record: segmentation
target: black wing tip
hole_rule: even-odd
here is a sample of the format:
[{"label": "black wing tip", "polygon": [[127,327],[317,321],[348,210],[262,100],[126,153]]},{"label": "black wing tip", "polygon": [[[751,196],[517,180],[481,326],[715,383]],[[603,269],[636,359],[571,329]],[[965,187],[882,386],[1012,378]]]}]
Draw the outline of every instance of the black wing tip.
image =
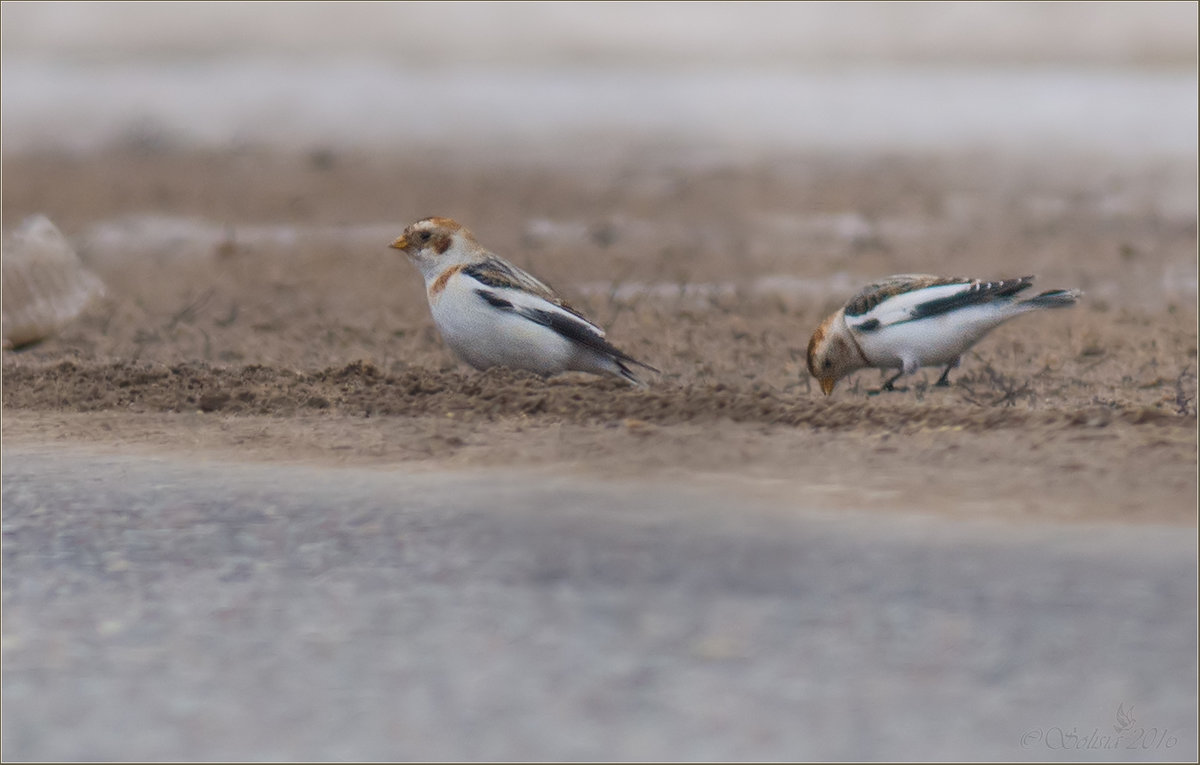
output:
[{"label": "black wing tip", "polygon": [[590,350],[608,357],[620,366],[626,363],[642,367],[657,374],[661,374],[660,370],[636,359],[609,343],[596,329],[591,323],[576,314],[567,315],[539,309],[525,309],[520,312],[527,318],[551,329],[566,339]]},{"label": "black wing tip", "polygon": [[1046,291],[1024,301],[1022,303],[1041,308],[1060,308],[1074,306],[1083,295],[1082,291],[1075,289],[1056,289]]},{"label": "black wing tip", "polygon": [[619,358],[613,356],[613,360],[619,371],[620,376],[635,386],[644,388],[649,386],[646,382],[641,379],[629,368],[628,363],[635,364],[657,374],[662,374],[659,370],[649,365],[629,357]]},{"label": "black wing tip", "polygon": [[661,374],[661,370],[660,370],[625,353],[613,348],[619,355],[617,358],[621,361],[633,364],[652,372],[656,374]]},{"label": "black wing tip", "polygon": [[645,386],[644,382],[634,374],[628,365],[635,365],[656,374],[661,374],[660,370],[621,351],[605,342],[606,348],[592,348],[607,354],[620,371],[621,376],[639,386]]},{"label": "black wing tip", "polygon": [[630,368],[620,359],[614,359],[615,364],[621,377],[633,385],[640,387],[646,387],[646,383],[636,376]]}]

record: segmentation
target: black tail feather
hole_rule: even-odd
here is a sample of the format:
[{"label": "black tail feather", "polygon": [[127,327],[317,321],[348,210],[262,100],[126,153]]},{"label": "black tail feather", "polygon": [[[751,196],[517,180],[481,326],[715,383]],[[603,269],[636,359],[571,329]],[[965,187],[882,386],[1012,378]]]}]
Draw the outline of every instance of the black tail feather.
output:
[{"label": "black tail feather", "polygon": [[1036,296],[1023,301],[1022,304],[1040,308],[1061,308],[1073,306],[1082,295],[1082,291],[1071,289],[1059,289],[1044,292]]}]

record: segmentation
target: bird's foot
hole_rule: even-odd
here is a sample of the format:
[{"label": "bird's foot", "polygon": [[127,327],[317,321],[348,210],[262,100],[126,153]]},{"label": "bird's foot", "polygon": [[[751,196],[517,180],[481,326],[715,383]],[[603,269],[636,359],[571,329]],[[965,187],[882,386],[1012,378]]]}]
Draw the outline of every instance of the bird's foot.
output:
[{"label": "bird's foot", "polygon": [[887,392],[905,393],[910,389],[906,386],[898,387],[890,383],[887,384],[880,387],[882,388],[869,390],[866,392],[870,396],[875,396]]},{"label": "bird's foot", "polygon": [[869,392],[872,395],[877,395],[885,391],[890,392],[907,392],[907,387],[898,388],[893,384],[905,374],[902,370],[901,372],[893,376],[882,382],[879,391]]}]

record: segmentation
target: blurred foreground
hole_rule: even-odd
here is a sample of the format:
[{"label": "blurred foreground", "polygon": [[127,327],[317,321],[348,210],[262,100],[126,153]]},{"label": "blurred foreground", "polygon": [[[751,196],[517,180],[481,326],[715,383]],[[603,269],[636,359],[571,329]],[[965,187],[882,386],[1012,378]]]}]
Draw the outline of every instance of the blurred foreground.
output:
[{"label": "blurred foreground", "polygon": [[[1096,740],[1088,760],[1195,759],[1195,557],[1195,536],[1160,527],[1054,527],[797,513],[792,504],[749,499],[715,486],[579,480],[551,472],[445,473],[190,463],[19,449],[5,452],[5,759],[281,760],[922,759],[1078,760],[1081,754],[1063,735]],[[1118,744],[1118,706],[1137,718]]]}]

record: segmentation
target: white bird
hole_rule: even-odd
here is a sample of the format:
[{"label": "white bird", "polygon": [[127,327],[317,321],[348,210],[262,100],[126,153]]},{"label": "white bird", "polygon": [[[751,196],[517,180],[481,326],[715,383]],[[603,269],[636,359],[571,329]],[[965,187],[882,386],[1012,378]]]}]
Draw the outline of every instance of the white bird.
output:
[{"label": "white bird", "polygon": [[1072,307],[1083,293],[1077,290],[1051,290],[1021,301],[1015,296],[1032,285],[1033,275],[993,281],[914,274],[893,276],[866,287],[816,329],[808,345],[807,362],[810,373],[819,380],[824,394],[831,394],[838,380],[861,368],[898,369],[898,373],[883,383],[882,388],[889,391],[900,376],[912,374],[924,366],[947,366],[935,385],[948,386],[948,372],[959,364],[960,357],[991,330],[1013,318],[1038,309]]},{"label": "white bird", "polygon": [[452,219],[432,216],[411,224],[390,246],[404,252],[422,273],[432,316],[445,342],[458,357],[478,370],[501,366],[526,370],[545,376],[570,370],[618,376],[637,386],[643,384],[630,369],[633,364],[657,372],[654,368],[629,356],[606,341],[605,332],[561,299],[550,286],[482,247],[468,230]]}]

